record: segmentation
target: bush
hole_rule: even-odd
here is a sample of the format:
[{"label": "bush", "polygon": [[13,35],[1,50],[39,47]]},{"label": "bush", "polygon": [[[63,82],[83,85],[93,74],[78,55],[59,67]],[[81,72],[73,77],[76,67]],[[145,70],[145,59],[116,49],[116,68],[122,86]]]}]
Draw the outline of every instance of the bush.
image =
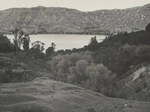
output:
[{"label": "bush", "polygon": [[3,76],[3,82],[6,83],[10,82],[12,78],[11,79],[12,74],[13,74],[11,69],[6,69]]},{"label": "bush", "polygon": [[135,92],[138,93],[142,90],[142,88],[138,86],[138,87],[135,88]]},{"label": "bush", "polygon": [[76,67],[77,75],[76,73],[77,77],[77,79],[81,84],[81,82],[86,80],[86,78],[85,74],[86,76],[85,72],[88,65],[88,62],[85,60],[80,60],[76,62]]},{"label": "bush", "polygon": [[94,64],[92,65],[87,67],[86,71],[87,79],[88,79],[86,83],[86,87],[89,82],[89,85],[88,85],[92,90],[99,91],[101,90],[101,86],[102,88],[103,86],[108,84],[111,82],[109,81],[111,78],[111,71],[110,71],[102,64],[94,65]]},{"label": "bush", "polygon": [[96,112],[94,108],[90,108],[86,111],[91,112]]}]

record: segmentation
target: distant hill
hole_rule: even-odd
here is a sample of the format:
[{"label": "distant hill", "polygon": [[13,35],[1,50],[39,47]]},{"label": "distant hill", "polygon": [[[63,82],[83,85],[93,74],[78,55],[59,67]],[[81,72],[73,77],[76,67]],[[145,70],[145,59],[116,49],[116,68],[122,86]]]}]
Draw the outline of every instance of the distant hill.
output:
[{"label": "distant hill", "polygon": [[52,7],[50,8],[39,6],[40,7],[26,8],[13,8],[1,11],[0,12],[0,31],[3,32],[9,31],[15,27],[21,27],[26,31],[30,33],[101,33],[116,32],[120,31],[118,32],[126,31],[130,32],[133,30],[140,30],[144,29],[146,25],[150,22],[150,4],[146,4],[148,5],[126,9],[118,10],[120,9],[108,10],[100,10],[87,12],[83,12],[75,9],[60,8],[56,8]]}]

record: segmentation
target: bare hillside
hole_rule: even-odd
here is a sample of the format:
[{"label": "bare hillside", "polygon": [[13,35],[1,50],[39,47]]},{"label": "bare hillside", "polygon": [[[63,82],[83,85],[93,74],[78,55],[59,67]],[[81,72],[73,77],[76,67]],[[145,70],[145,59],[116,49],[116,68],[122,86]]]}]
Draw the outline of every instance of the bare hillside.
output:
[{"label": "bare hillside", "polygon": [[6,32],[18,26],[23,28],[26,32],[33,33],[106,33],[111,32],[126,31],[130,32],[133,30],[140,30],[144,29],[146,25],[150,22],[150,4],[141,7],[137,7],[126,9],[121,10],[117,9],[111,10],[101,10],[89,12],[84,12],[77,10],[73,9],[61,8],[56,8],[52,7],[50,8],[39,6],[40,7],[26,8],[14,8],[1,11],[0,12],[0,31],[2,32]]}]

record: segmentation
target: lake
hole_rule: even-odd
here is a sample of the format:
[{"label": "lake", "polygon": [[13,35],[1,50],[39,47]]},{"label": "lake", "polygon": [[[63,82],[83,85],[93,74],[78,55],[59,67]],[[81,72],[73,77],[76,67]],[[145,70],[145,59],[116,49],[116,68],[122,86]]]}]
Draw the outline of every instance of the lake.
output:
[{"label": "lake", "polygon": [[[56,45],[56,50],[60,50],[63,49],[63,50],[67,49],[80,48],[84,47],[84,46],[89,44],[91,37],[92,37],[96,36],[98,41],[99,42],[103,41],[103,38],[104,40],[106,36],[104,35],[84,35],[68,34],[39,34],[37,35],[30,35],[30,37],[31,43],[35,42],[36,41],[40,41],[44,43],[45,45],[44,49],[45,48],[46,49],[51,46],[51,44],[53,41]],[[9,38],[12,42],[14,37],[13,35],[7,35],[8,39]],[[31,48],[31,44],[30,45]]]}]

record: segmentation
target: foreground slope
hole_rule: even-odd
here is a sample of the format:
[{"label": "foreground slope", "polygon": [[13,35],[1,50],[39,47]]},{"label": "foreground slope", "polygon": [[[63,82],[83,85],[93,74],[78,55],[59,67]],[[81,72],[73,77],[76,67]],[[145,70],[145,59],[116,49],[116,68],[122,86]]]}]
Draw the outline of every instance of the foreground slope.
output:
[{"label": "foreground slope", "polygon": [[52,112],[149,112],[150,108],[150,103],[148,102],[140,102],[125,100],[116,98],[109,98],[102,95],[98,93],[93,92],[73,85],[67,84],[60,82],[54,81],[44,77],[39,77],[30,82],[14,83],[6,83],[0,84],[0,112]]}]

